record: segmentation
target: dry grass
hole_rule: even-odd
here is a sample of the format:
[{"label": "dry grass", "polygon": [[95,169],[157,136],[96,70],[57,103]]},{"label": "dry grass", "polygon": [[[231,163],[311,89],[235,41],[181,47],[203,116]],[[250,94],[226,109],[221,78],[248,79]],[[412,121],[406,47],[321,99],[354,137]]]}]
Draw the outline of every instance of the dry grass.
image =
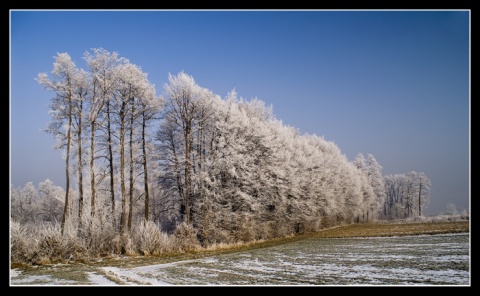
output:
[{"label": "dry grass", "polygon": [[373,223],[346,225],[323,230],[318,232],[301,234],[284,238],[253,242],[244,244],[226,245],[220,245],[216,248],[203,249],[179,254],[172,253],[168,253],[158,256],[146,256],[115,258],[98,261],[92,265],[108,266],[131,267],[153,264],[157,264],[185,260],[200,258],[222,254],[245,251],[261,248],[269,247],[313,237],[324,238],[370,237],[381,236],[395,236],[418,235],[433,234],[456,233],[469,233],[469,221],[457,221],[455,222],[437,222],[393,223],[384,222],[382,223]]},{"label": "dry grass", "polygon": [[[269,247],[313,237],[318,238],[337,238],[360,237],[387,236],[395,236],[450,233],[462,233],[469,232],[469,220],[464,221],[451,221],[405,222],[399,223],[381,222],[339,226],[317,232],[300,234],[282,238],[233,244],[221,244],[204,248],[192,248],[179,251],[172,250],[159,253],[151,252],[145,252],[143,256],[138,254],[134,254],[127,256],[115,256],[104,257],[83,262],[89,265],[98,266],[107,266],[132,267],[144,265],[165,263],[169,262],[200,258],[222,254],[245,251],[256,249]],[[11,268],[24,266],[20,263],[11,263]],[[82,264],[82,260],[77,260],[76,264]],[[43,264],[49,265],[49,261]]]},{"label": "dry grass", "polygon": [[437,222],[415,223],[382,223],[360,224],[356,224],[329,229],[313,234],[314,237],[334,238],[355,237],[393,236],[416,235],[432,234],[455,233],[460,233],[469,232],[469,221],[460,221],[458,222]]},{"label": "dry grass", "polygon": [[[154,256],[113,256],[83,263],[77,262],[71,262],[67,264],[49,264],[34,266],[11,266],[11,270],[16,268],[19,275],[15,276],[15,280],[22,284],[22,280],[35,279],[29,281],[27,285],[47,285],[52,282],[68,285],[91,285],[88,274],[93,273],[104,276],[120,285],[128,283],[145,284],[132,278],[118,277],[99,267],[105,266],[123,268],[127,268],[159,264],[206,257],[229,253],[240,252],[279,245],[310,238],[346,238],[350,237],[395,236],[454,233],[470,233],[469,221],[451,221],[449,222],[420,222],[386,223],[388,222],[341,226],[323,230],[315,233],[306,233],[279,239],[264,241],[258,241],[246,244],[234,244],[230,245],[220,244],[208,249],[192,250],[188,252],[172,253],[164,253]],[[226,277],[238,277],[239,274],[224,272],[219,275]]]}]

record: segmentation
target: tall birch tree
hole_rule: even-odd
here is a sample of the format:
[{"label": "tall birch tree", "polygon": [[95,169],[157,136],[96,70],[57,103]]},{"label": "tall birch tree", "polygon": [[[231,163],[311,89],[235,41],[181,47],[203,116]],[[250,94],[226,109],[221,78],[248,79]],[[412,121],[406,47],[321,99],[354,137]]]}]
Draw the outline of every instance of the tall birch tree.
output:
[{"label": "tall birch tree", "polygon": [[[91,209],[91,217],[95,216],[96,181],[95,170],[97,128],[100,126],[98,122],[101,115],[106,113],[107,131],[107,139],[108,155],[110,174],[110,189],[113,223],[115,226],[115,197],[113,167],[113,153],[111,129],[110,110],[110,103],[116,84],[117,66],[127,61],[115,52],[111,53],[103,48],[93,48],[91,53],[86,51],[83,58],[86,61],[90,71],[92,82],[92,91],[89,102],[90,142],[90,159],[89,163],[90,171]],[[102,110],[106,104],[106,111]]]},{"label": "tall birch tree", "polygon": [[65,173],[66,179],[65,202],[61,226],[62,235],[63,234],[68,212],[70,188],[70,152],[72,145],[72,133],[74,106],[74,77],[77,69],[70,56],[66,53],[58,53],[54,58],[55,60],[52,72],[52,79],[50,79],[46,73],[39,73],[37,80],[45,89],[55,92],[56,96],[51,99],[50,112],[52,119],[47,128],[46,132],[53,134],[57,140],[56,149],[64,149],[65,153]]}]

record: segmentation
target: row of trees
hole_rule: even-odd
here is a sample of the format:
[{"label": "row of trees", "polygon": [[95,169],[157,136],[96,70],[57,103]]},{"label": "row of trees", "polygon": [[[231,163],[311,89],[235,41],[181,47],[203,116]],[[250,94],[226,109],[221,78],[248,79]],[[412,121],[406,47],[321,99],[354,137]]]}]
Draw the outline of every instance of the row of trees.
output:
[{"label": "row of trees", "polygon": [[[50,101],[52,119],[46,131],[57,138],[58,143],[56,147],[65,151],[66,168],[66,182],[64,214],[62,218],[62,232],[69,212],[71,192],[71,174],[75,173],[78,192],[78,216],[79,230],[83,229],[82,224],[86,198],[85,191],[87,184],[84,179],[89,179],[90,217],[95,217],[96,211],[98,190],[109,190],[112,222],[116,226],[116,215],[115,208],[117,187],[114,181],[118,181],[121,201],[120,232],[124,233],[127,228],[131,229],[133,207],[128,207],[133,201],[134,180],[138,175],[138,166],[144,177],[148,179],[146,158],[147,142],[146,128],[148,123],[160,111],[161,101],[156,97],[154,85],[150,84],[145,73],[137,66],[131,63],[126,59],[102,49],[93,49],[92,53],[86,52],[84,58],[88,66],[88,71],[78,68],[67,53],[61,53],[56,56],[51,78],[45,73],[39,74],[37,79],[39,83],[57,95]],[[147,188],[144,193],[147,206],[149,197]],[[109,181],[107,187],[103,183],[104,179]],[[143,153],[134,154],[139,148]],[[70,164],[71,159],[77,160],[74,164]],[[139,155],[145,156],[138,160]],[[129,173],[127,178],[127,168]]]},{"label": "row of trees", "polygon": [[425,174],[412,171],[405,174],[396,174],[384,176],[384,179],[386,198],[383,209],[384,216],[391,219],[400,218],[406,218],[420,216],[422,215],[422,208],[429,202],[430,196],[430,190],[431,182]]},{"label": "row of trees", "polygon": [[[51,106],[52,121],[46,130],[57,138],[58,148],[65,152],[66,187],[63,193],[62,232],[66,221],[75,221],[80,235],[88,235],[90,229],[96,225],[124,234],[132,229],[132,224],[152,220],[163,230],[171,232],[180,221],[190,225],[197,231],[197,237],[203,244],[273,238],[301,231],[313,231],[336,224],[419,215],[429,200],[430,180],[422,173],[382,177],[381,167],[370,153],[366,158],[361,154],[350,162],[335,144],[315,135],[300,134],[298,130],[284,124],[273,115],[272,109],[258,99],[245,100],[232,91],[224,98],[198,85],[192,77],[183,72],[168,77],[163,96],[157,96],[154,85],[148,81],[146,73],[126,59],[102,49],[93,49],[83,55],[89,71],[77,68],[68,54],[62,52],[56,56],[51,77],[45,73],[39,74],[37,82],[55,93]],[[13,200],[18,194],[12,194],[12,217],[22,216],[18,202]]]},{"label": "row of trees", "polygon": [[10,213],[12,218],[16,221],[23,224],[32,223],[38,223],[42,221],[49,221],[47,222],[60,221],[62,218],[63,213],[65,190],[61,187],[53,184],[53,182],[48,179],[39,183],[38,188],[31,182],[29,182],[22,188],[11,187],[10,196]]}]

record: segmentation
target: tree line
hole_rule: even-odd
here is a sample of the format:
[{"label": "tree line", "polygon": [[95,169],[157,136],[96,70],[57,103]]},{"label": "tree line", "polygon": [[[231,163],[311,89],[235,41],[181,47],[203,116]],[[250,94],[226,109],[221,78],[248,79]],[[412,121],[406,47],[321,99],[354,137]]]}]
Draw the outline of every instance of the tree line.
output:
[{"label": "tree line", "polygon": [[130,234],[135,225],[149,221],[155,223],[160,230],[171,233],[182,223],[189,225],[202,245],[251,241],[286,236],[294,233],[312,231],[341,224],[421,216],[429,201],[431,182],[424,173],[413,172],[383,176],[380,165],[372,154],[358,156],[350,162],[336,145],[317,135],[302,134],[295,128],[284,124],[274,116],[272,108],[259,99],[243,99],[233,90],[223,98],[206,88],[199,86],[191,76],[183,72],[169,76],[160,96],[141,68],[115,53],[98,48],[84,53],[87,70],[79,69],[67,53],[56,54],[51,74],[40,73],[37,78],[38,83],[54,94],[50,106],[51,121],[46,129],[57,141],[56,148],[64,153],[66,182],[65,189],[54,185],[48,180],[39,185],[38,192],[30,182],[23,188],[11,188],[11,218],[18,222],[61,221],[62,235],[67,227],[73,227],[79,237],[88,237],[97,229],[124,237]]}]

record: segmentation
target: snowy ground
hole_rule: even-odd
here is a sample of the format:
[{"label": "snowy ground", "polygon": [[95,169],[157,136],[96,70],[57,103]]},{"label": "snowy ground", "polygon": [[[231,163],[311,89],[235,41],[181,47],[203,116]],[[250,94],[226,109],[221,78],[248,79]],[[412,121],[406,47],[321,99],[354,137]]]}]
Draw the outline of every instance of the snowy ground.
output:
[{"label": "snowy ground", "polygon": [[242,285],[295,285],[428,285],[469,286],[471,281],[470,270],[470,240],[468,234],[452,234],[450,235],[431,235],[383,238],[315,239],[308,239],[278,246],[199,259],[180,261],[171,263],[130,268],[107,267],[87,268],[78,271],[75,277],[66,275],[67,266],[57,266],[57,272],[53,270],[27,274],[13,268],[10,275],[12,286],[37,285],[98,285],[102,286],[119,285],[154,285],[158,286],[177,285],[191,286],[210,285],[227,285],[231,286]]}]

